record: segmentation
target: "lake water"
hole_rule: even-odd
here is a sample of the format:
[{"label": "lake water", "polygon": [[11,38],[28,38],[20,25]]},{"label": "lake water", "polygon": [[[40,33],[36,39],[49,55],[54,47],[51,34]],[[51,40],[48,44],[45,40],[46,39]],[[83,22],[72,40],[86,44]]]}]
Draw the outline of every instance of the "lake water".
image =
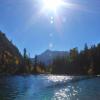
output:
[{"label": "lake water", "polygon": [[37,76],[31,75],[27,76],[0,76],[0,100],[100,100],[100,79],[99,77],[95,77],[89,78],[85,76],[86,77],[79,76],[81,77],[65,76],[59,76],[47,75],[49,76],[43,75],[39,75]]}]

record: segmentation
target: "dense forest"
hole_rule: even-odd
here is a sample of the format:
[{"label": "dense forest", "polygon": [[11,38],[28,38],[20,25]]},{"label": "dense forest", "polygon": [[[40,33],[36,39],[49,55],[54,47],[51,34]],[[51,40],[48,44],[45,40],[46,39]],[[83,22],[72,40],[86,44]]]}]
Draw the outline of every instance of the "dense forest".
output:
[{"label": "dense forest", "polygon": [[95,75],[100,74],[100,44],[96,45],[93,45],[89,48],[86,43],[84,49],[85,50],[78,51],[78,48],[74,48],[69,51],[69,56],[60,57],[56,57],[51,64],[47,65],[39,61],[38,62],[37,56],[35,56],[33,64],[28,54],[26,48],[24,48],[23,53],[23,54],[20,53],[18,49],[15,45],[13,45],[12,41],[9,41],[5,35],[4,33],[0,32],[0,73],[3,74],[59,74],[76,75]]},{"label": "dense forest", "polygon": [[50,66],[52,67],[50,67],[52,71],[50,72],[53,74],[61,74],[76,75],[95,75],[100,74],[100,44],[96,45],[98,46],[94,45],[92,45],[89,49],[86,43],[83,51],[78,52],[78,48],[74,48],[70,50],[70,54],[69,57],[64,57],[60,58],[58,57],[55,59],[54,60],[52,64]]}]

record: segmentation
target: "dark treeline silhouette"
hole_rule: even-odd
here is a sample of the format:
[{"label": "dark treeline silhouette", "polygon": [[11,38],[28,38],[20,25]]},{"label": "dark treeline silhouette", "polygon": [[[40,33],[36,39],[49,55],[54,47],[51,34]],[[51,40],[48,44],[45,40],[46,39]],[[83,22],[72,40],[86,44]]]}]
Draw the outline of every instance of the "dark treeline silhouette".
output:
[{"label": "dark treeline silhouette", "polygon": [[89,49],[86,43],[83,51],[78,52],[78,49],[76,48],[71,49],[70,51],[70,55],[68,57],[64,57],[60,58],[58,57],[54,59],[52,64],[50,65],[51,67],[51,73],[54,74],[61,74],[76,75],[95,75],[100,74],[100,44],[96,45],[98,46],[92,45]]},{"label": "dark treeline silhouette", "polygon": [[55,74],[60,74],[77,75],[95,75],[100,74],[100,44],[96,45],[92,45],[89,49],[86,43],[83,51],[82,49],[79,53],[78,48],[74,48],[69,51],[69,55],[67,56],[61,57],[57,57],[54,59],[53,60],[52,64],[48,65],[48,66],[43,63],[39,61],[37,56],[35,56],[34,61],[33,63],[30,58],[30,57],[27,53],[26,47],[25,49],[24,47],[23,54],[22,56],[18,49],[12,42],[8,40],[4,33],[0,32],[0,74],[48,74],[46,73]]}]

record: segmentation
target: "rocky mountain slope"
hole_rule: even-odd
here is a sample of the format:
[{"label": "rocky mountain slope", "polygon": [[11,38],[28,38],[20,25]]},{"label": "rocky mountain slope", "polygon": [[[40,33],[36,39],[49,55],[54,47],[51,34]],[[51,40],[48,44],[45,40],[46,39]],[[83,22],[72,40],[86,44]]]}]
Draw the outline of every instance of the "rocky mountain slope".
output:
[{"label": "rocky mountain slope", "polygon": [[[53,59],[57,58],[55,57],[61,57],[70,55],[69,54],[69,53],[65,51],[56,51],[46,50],[46,51],[39,55],[37,55],[38,62],[39,61],[45,63],[47,65],[51,63],[52,63]],[[34,62],[34,58],[33,57],[32,62]]]}]

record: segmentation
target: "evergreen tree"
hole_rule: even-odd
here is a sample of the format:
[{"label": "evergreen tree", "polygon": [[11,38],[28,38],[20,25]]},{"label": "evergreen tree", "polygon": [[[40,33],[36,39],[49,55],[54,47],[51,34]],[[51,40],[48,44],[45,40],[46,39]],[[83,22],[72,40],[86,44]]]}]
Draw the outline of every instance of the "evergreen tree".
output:
[{"label": "evergreen tree", "polygon": [[38,73],[37,70],[37,65],[38,63],[37,54],[34,59],[34,73]]}]

